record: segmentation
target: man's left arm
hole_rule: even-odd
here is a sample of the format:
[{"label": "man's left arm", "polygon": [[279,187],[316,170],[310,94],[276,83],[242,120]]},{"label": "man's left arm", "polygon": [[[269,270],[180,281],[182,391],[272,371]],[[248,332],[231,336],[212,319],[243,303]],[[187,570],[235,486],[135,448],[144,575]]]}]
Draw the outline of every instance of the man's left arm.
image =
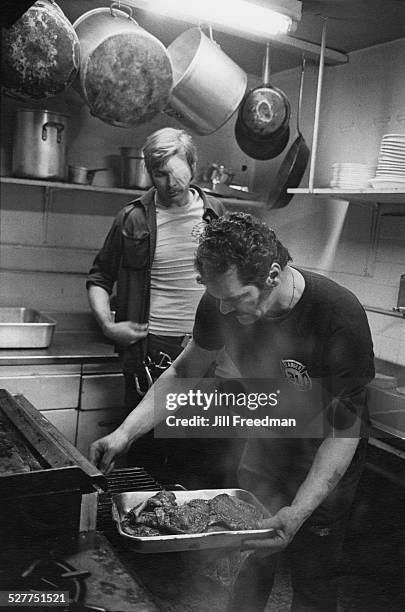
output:
[{"label": "man's left arm", "polygon": [[267,548],[270,553],[284,549],[291,541],[301,526],[334,489],[347,470],[353,458],[368,419],[365,407],[365,385],[374,377],[374,364],[371,335],[365,311],[354,295],[343,294],[337,305],[327,344],[328,349],[324,356],[326,370],[329,374],[329,392],[326,400],[329,431],[318,448],[307,476],[300,486],[290,506],[283,507],[272,517],[263,521],[261,527],[275,529],[275,536],[269,539],[245,542],[247,548]]},{"label": "man's left arm", "polygon": [[244,549],[254,549],[266,548],[268,553],[278,552],[287,546],[305,521],[333,490],[348,468],[358,446],[359,438],[325,438],[319,447],[307,476],[299,488],[291,505],[283,507],[272,518],[261,520],[260,529],[275,529],[274,537],[262,540],[249,540],[244,543]]}]

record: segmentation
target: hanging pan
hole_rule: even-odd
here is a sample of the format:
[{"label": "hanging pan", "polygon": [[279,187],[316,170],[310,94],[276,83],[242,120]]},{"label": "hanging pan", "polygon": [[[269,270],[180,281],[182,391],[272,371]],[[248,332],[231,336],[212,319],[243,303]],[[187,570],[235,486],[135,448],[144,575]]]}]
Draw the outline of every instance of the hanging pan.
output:
[{"label": "hanging pan", "polygon": [[289,135],[290,104],[285,94],[279,88],[269,85],[269,55],[270,51],[269,44],[267,44],[263,71],[263,84],[249,91],[244,97],[240,106],[235,127],[235,136],[240,149],[254,159],[263,160],[274,158],[282,152],[288,143]]},{"label": "hanging pan", "polygon": [[267,42],[263,68],[263,84],[251,90],[245,95],[240,107],[239,113],[240,121],[252,138],[267,138],[289,123],[290,115],[290,104],[286,95],[278,88],[270,85],[270,47]]},{"label": "hanging pan", "polygon": [[282,163],[276,176],[274,189],[270,193],[267,202],[267,208],[274,209],[285,207],[291,201],[293,194],[288,193],[288,189],[296,188],[300,183],[307,166],[310,153],[309,149],[300,130],[302,99],[304,79],[305,63],[305,56],[302,56],[302,62],[297,113],[297,136],[287,153]]},{"label": "hanging pan", "polygon": [[238,118],[235,124],[235,137],[240,148],[245,154],[254,159],[259,160],[269,160],[279,155],[285,148],[287,146],[290,134],[289,126],[279,128],[279,129],[266,139],[252,138],[247,130]]}]

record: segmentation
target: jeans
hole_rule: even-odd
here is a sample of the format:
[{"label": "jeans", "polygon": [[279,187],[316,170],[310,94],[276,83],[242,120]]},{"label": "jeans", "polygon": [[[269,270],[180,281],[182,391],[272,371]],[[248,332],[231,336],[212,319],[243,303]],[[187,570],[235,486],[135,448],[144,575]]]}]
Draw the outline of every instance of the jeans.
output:
[{"label": "jeans", "polygon": [[[364,467],[367,445],[367,439],[361,439],[350,466],[338,486],[314,512],[302,526],[284,552],[290,568],[293,596],[291,612],[337,612],[337,591],[336,580],[339,570],[346,525],[359,480]],[[233,599],[227,612],[263,612],[273,587],[278,555],[260,556],[253,553],[248,558],[239,574],[235,585]],[[255,492],[254,481],[256,477],[252,475],[251,485],[246,472],[240,485]]]},{"label": "jeans", "polygon": [[[337,591],[335,578],[338,572],[340,557],[343,545],[346,517],[331,525],[314,530],[310,525],[304,525],[299,531],[285,552],[290,568],[293,596],[291,612],[337,612]],[[278,558],[278,554],[262,557],[252,554],[245,563],[238,577],[234,591],[233,600],[228,612],[263,612],[265,608],[273,586]]]}]

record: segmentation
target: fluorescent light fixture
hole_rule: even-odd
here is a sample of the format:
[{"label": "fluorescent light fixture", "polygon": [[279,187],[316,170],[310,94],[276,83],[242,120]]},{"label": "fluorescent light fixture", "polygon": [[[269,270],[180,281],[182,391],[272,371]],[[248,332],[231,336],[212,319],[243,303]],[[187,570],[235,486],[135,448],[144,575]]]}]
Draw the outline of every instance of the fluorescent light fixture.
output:
[{"label": "fluorescent light fixture", "polygon": [[[294,21],[290,15],[283,13],[282,0],[276,0],[277,10],[272,9],[243,0],[144,0],[135,4],[142,4],[144,9],[174,18],[193,22],[197,20],[204,24],[218,25],[230,30],[254,34],[260,37],[272,36],[280,34],[285,34],[292,28]],[[291,5],[293,0],[285,0],[287,5]],[[295,6],[300,6],[301,2],[294,2]],[[291,12],[286,9],[286,13]]]}]

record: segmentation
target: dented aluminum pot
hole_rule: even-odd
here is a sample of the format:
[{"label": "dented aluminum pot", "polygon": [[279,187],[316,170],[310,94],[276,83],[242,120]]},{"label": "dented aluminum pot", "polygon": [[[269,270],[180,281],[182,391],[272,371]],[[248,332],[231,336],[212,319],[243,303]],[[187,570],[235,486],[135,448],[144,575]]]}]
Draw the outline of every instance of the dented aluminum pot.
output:
[{"label": "dented aluminum pot", "polygon": [[80,73],[74,84],[89,107],[91,114],[109,124],[120,127],[133,127],[151,119],[167,105],[173,82],[171,64],[167,51],[161,42],[138,25],[132,17],[132,9],[123,3],[113,2],[109,7],[97,8],[81,15],[73,24],[81,45]]},{"label": "dented aluminum pot", "polygon": [[2,30],[1,45],[2,58],[1,71],[1,79],[5,94],[24,100],[35,100],[53,97],[63,92],[73,81],[79,69],[80,57],[80,46],[78,38],[70,22],[56,3],[48,0],[37,0],[17,21],[11,28]]}]

